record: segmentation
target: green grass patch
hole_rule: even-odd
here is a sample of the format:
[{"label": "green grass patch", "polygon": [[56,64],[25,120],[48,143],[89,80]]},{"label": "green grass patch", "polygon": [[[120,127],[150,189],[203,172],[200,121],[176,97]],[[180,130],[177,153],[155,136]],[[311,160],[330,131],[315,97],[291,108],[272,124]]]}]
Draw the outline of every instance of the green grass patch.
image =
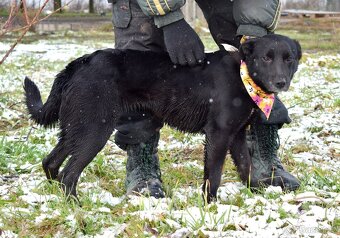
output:
[{"label": "green grass patch", "polygon": [[340,25],[340,20],[335,18],[335,19],[330,18],[320,19],[297,19],[291,22],[279,24],[279,26],[276,33],[286,35],[290,37],[299,41],[301,45],[304,52],[308,51],[311,52],[319,52],[321,51],[334,52],[334,49],[337,49],[340,43],[340,31],[338,30]]},{"label": "green grass patch", "polygon": [[22,166],[27,163],[33,166],[40,164],[41,158],[45,155],[37,145],[28,144],[25,140],[21,139],[14,141],[10,141],[3,137],[0,140],[0,169],[1,173],[7,173],[10,171],[20,173],[24,173],[31,169],[29,165],[27,168]]},{"label": "green grass patch", "polygon": [[333,102],[334,107],[339,108],[340,106],[340,98],[336,98],[335,100],[334,98],[334,104]]},{"label": "green grass patch", "polygon": [[333,232],[339,235],[340,233],[340,218],[338,217],[337,217],[333,220],[332,225],[332,232]]},{"label": "green grass patch", "polygon": [[279,216],[280,219],[284,219],[289,217],[289,214],[281,207],[280,206],[278,210]]}]

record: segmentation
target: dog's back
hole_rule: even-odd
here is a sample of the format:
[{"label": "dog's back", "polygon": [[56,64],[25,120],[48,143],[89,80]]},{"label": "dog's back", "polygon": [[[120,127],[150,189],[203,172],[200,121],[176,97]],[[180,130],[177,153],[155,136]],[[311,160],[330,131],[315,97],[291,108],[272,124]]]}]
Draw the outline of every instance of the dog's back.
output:
[{"label": "dog's back", "polygon": [[146,110],[152,113],[165,123],[183,131],[192,132],[202,132],[202,129],[206,122],[208,112],[212,106],[224,100],[218,96],[220,90],[224,96],[232,89],[227,84],[236,86],[240,83],[238,71],[239,67],[239,62],[226,51],[220,51],[207,54],[207,58],[205,63],[194,67],[182,66],[176,66],[172,64],[167,54],[162,54],[150,52],[130,51],[124,51],[122,59],[124,63],[118,66],[119,70],[119,76],[116,82],[120,96],[124,105],[128,105],[123,110]]},{"label": "dog's back", "polygon": [[57,75],[48,98],[44,105],[42,102],[40,92],[36,84],[27,77],[26,77],[24,82],[24,86],[26,101],[26,105],[30,115],[33,120],[38,124],[45,126],[51,126],[58,121],[59,117],[59,113],[62,102],[62,97],[64,90],[68,88],[70,84],[83,68],[88,68],[91,63],[92,59],[103,51],[97,51],[93,53],[85,55],[75,60],[70,63]]}]

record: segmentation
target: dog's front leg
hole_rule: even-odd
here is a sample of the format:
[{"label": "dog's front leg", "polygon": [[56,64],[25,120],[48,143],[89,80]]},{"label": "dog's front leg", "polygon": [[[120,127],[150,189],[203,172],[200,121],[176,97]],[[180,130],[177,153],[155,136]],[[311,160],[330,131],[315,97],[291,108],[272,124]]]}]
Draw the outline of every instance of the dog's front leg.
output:
[{"label": "dog's front leg", "polygon": [[246,141],[246,130],[247,129],[243,128],[236,134],[230,149],[231,155],[239,173],[241,180],[248,183],[251,166],[251,160],[249,152]]},{"label": "dog's front leg", "polygon": [[205,155],[204,162],[204,181],[202,189],[204,198],[209,204],[211,200],[216,199],[217,191],[220,184],[223,166],[227,151],[229,142],[228,138],[229,134],[229,131],[222,130],[214,131],[215,132],[206,133]]}]

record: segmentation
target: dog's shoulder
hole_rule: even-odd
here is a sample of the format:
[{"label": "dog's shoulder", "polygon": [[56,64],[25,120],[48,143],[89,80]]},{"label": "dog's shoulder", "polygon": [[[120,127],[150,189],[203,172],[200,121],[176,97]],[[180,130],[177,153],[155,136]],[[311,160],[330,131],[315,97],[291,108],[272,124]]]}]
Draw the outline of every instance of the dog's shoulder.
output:
[{"label": "dog's shoulder", "polygon": [[218,61],[222,61],[221,60],[225,63],[230,64],[228,65],[233,64],[239,62],[240,62],[241,58],[240,53],[237,51],[232,51],[234,52],[224,50],[220,50],[211,53],[207,53],[207,58],[208,60],[212,60],[217,59]]},{"label": "dog's shoulder", "polygon": [[167,62],[171,61],[169,55],[165,52],[142,51],[134,50],[124,50],[124,59],[126,63],[130,64],[134,64],[136,63],[140,65],[149,64],[153,65],[154,64],[160,62]]},{"label": "dog's shoulder", "polygon": [[103,49],[92,52],[94,53],[84,55],[81,57],[71,62],[72,66],[78,68],[86,67],[87,68],[108,73],[110,70],[115,68],[121,64],[123,63],[123,58],[124,58],[126,54],[124,50],[115,49],[107,48],[108,49]]},{"label": "dog's shoulder", "polygon": [[224,50],[220,50],[218,51],[206,54],[207,58],[206,61],[208,64],[217,65],[217,68],[221,68],[223,71],[227,71],[230,73],[236,71],[234,72],[239,72],[239,68],[241,59],[239,52],[229,52]]},{"label": "dog's shoulder", "polygon": [[124,56],[124,52],[123,50],[108,48],[106,49],[104,49],[98,50],[88,55],[88,59],[91,61],[92,61],[96,62],[105,60],[110,61],[117,59],[118,59]]}]

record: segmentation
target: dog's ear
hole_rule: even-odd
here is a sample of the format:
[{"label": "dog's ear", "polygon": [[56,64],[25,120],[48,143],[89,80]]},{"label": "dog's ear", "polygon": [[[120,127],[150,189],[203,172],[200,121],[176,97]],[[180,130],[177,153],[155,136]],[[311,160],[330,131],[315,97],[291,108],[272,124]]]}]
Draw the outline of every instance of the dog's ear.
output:
[{"label": "dog's ear", "polygon": [[293,40],[294,43],[296,47],[294,50],[297,56],[298,60],[300,60],[302,56],[302,51],[300,43],[296,40]]},{"label": "dog's ear", "polygon": [[241,44],[241,45],[239,49],[240,55],[242,60],[245,60],[247,56],[251,55],[253,52],[254,47],[256,39],[250,39],[245,42],[246,43]]}]

